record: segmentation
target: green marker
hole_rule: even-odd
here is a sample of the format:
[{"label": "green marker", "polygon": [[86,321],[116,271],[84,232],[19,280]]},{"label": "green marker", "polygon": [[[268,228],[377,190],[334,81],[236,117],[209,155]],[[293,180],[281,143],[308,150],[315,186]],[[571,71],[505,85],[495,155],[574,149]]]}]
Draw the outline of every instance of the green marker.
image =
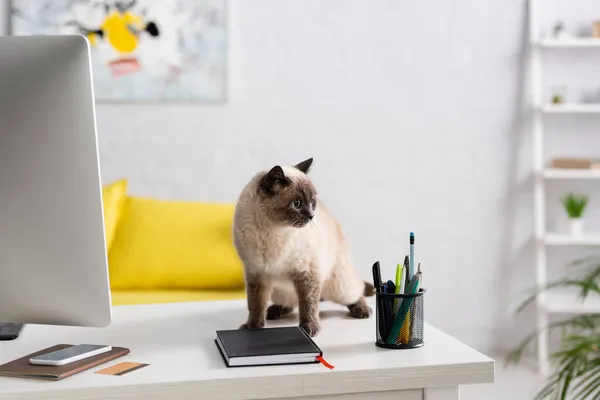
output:
[{"label": "green marker", "polygon": [[[414,297],[410,297],[405,299],[402,303],[402,305],[399,311],[396,315],[391,329],[389,334],[387,338],[387,344],[393,345],[397,338],[400,333],[402,326],[404,322],[412,304]],[[406,294],[416,294],[419,289],[422,272],[418,271],[413,277],[410,282],[409,286],[406,290]]]}]

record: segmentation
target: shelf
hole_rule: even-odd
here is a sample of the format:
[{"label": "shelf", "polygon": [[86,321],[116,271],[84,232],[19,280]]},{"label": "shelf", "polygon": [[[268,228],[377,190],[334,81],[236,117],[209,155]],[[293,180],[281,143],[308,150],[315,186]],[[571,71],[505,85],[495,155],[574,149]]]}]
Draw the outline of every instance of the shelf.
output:
[{"label": "shelf", "polygon": [[535,43],[535,45],[545,48],[600,48],[600,39],[588,37],[582,38],[555,39],[543,39]]},{"label": "shelf", "polygon": [[545,237],[545,241],[546,245],[551,246],[600,246],[600,234],[590,234],[579,236],[574,236],[566,234],[547,234]]},{"label": "shelf", "polygon": [[570,104],[558,104],[560,105],[550,104],[542,106],[541,111],[547,114],[600,114],[600,104],[588,104],[582,103],[580,104],[574,103]]},{"label": "shelf", "polygon": [[544,178],[549,179],[600,179],[600,170],[596,169],[570,169],[551,168],[543,170],[543,174]]},{"label": "shelf", "polygon": [[581,297],[581,292],[576,289],[568,289],[551,289],[546,292],[546,297],[545,308],[549,313],[564,314],[577,314],[600,313],[600,295],[594,292],[590,293],[585,300]]}]

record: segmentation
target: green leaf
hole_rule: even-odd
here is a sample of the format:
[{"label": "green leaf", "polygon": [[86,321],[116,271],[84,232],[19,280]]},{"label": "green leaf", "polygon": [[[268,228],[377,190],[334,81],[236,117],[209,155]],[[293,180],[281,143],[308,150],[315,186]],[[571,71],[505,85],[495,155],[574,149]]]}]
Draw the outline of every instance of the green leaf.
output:
[{"label": "green leaf", "polygon": [[[561,336],[561,348],[550,355],[550,360],[554,371],[536,393],[535,399],[573,399],[577,400],[600,399],[600,313],[587,313],[559,321],[552,322],[545,327],[527,335],[508,355],[507,364],[518,363],[526,347],[536,342],[539,334],[549,335],[558,330],[563,330]],[[585,267],[586,271],[578,277],[570,277],[550,283],[546,287],[540,288],[531,294],[520,306],[517,312],[521,311],[542,292],[568,287],[576,290],[582,299],[600,295],[600,264],[592,259],[581,259],[572,264]]]},{"label": "green leaf", "polygon": [[[563,400],[569,398],[576,391],[577,395],[584,399],[591,394],[595,393],[600,390],[600,359],[597,358],[598,345],[600,338],[596,332],[590,336],[580,335],[569,335],[563,339],[563,350],[552,354],[552,358],[556,363],[556,371],[542,388],[538,394],[540,399],[551,395],[556,398]],[[594,354],[596,357],[589,357]]]},{"label": "green leaf", "polygon": [[522,312],[531,302],[533,302],[540,293],[548,291],[552,289],[561,288],[572,288],[579,289],[582,300],[592,293],[600,295],[600,287],[599,283],[600,279],[600,265],[578,279],[566,279],[549,283],[549,284],[536,290],[525,299],[518,307],[516,311],[517,314]]},{"label": "green leaf", "polygon": [[573,193],[570,193],[561,200],[569,218],[581,218],[589,200],[589,196],[585,195],[577,195]]},{"label": "green leaf", "polygon": [[529,345],[537,342],[537,337],[538,333],[543,333],[548,334],[557,329],[564,327],[570,327],[587,330],[594,330],[596,329],[600,331],[600,314],[592,314],[588,315],[581,315],[564,320],[556,321],[550,324],[544,329],[535,331],[527,336],[509,353],[506,362],[507,365],[516,364],[520,361],[523,353]]},{"label": "green leaf", "polygon": [[564,378],[562,381],[562,389],[561,394],[560,396],[561,400],[566,400],[567,396],[573,376],[573,372],[572,369],[567,369],[567,373],[566,373]]},{"label": "green leaf", "polygon": [[[594,367],[590,368],[584,376],[580,378],[578,383],[573,386],[573,400],[586,400],[587,393],[593,388],[597,388],[600,387],[600,363],[597,363]],[[583,385],[587,383],[584,387]]]},{"label": "green leaf", "polygon": [[557,377],[554,378],[547,381],[545,385],[540,388],[535,395],[534,400],[543,400],[547,398],[552,394],[555,393],[555,387],[558,381]]},{"label": "green leaf", "polygon": [[[600,388],[600,384],[597,380],[593,380],[586,388],[586,390],[582,392],[581,397],[582,400],[597,399],[598,392]],[[593,397],[591,396],[595,393]]]}]

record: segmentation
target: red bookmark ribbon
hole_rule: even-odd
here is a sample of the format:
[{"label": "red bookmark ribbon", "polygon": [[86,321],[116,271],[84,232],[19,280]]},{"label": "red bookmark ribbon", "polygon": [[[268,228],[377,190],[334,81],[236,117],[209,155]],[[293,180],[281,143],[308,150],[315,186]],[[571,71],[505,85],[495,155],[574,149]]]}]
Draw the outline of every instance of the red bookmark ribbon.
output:
[{"label": "red bookmark ribbon", "polygon": [[334,366],[330,364],[321,357],[323,356],[317,356],[316,358],[321,364],[330,369],[334,369],[335,368]]}]

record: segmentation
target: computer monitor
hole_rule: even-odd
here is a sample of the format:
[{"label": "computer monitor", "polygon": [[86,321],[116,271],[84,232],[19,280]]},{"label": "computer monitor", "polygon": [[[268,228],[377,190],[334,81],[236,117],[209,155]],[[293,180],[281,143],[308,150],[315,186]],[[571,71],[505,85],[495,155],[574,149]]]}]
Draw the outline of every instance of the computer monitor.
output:
[{"label": "computer monitor", "polygon": [[0,322],[84,326],[107,326],[111,319],[111,304],[103,219],[101,186],[89,44],[83,36],[29,36],[25,37],[0,37]]}]

